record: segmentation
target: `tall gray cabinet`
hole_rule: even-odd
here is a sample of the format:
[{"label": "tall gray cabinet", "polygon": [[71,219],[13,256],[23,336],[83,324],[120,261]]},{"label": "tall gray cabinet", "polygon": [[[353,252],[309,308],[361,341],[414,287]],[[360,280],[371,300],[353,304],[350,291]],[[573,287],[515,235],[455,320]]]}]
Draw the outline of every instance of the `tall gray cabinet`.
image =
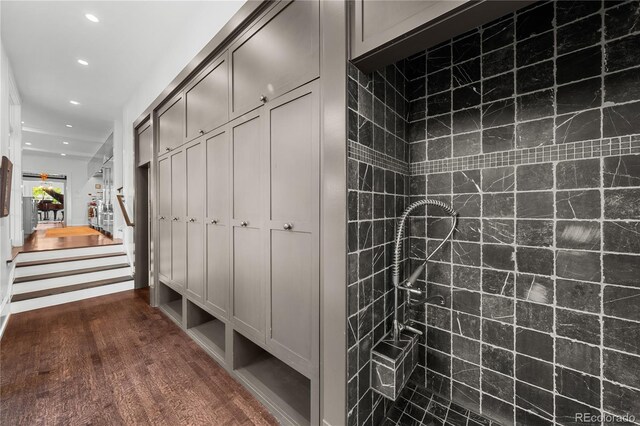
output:
[{"label": "tall gray cabinet", "polygon": [[286,424],[317,424],[319,420],[319,249],[320,172],[319,105],[319,1],[280,1],[266,7],[261,16],[210,59],[156,110],[154,117],[157,166],[158,296],[160,307],[256,395]]}]

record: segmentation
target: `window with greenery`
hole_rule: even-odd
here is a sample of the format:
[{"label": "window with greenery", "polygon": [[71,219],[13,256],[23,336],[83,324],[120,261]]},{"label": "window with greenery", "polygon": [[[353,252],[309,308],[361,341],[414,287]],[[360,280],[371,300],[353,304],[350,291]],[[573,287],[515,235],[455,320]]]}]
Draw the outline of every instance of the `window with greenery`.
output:
[{"label": "window with greenery", "polygon": [[[42,186],[37,186],[32,189],[32,194],[34,198],[34,199],[41,200],[50,200],[55,204],[60,204],[59,202],[52,197],[46,192]],[[51,189],[58,194],[62,194],[62,189],[60,188],[55,187]]]}]

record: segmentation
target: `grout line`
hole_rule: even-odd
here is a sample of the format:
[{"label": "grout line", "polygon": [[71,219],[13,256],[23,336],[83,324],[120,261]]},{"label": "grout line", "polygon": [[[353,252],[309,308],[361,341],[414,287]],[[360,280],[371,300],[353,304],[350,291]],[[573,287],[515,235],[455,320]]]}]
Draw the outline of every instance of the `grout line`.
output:
[{"label": "grout line", "polygon": [[[514,261],[514,265],[513,269],[514,275],[513,302],[513,361],[512,365],[513,371],[513,424],[517,424],[517,403],[518,399],[517,386],[517,324],[516,279],[518,271],[517,258],[517,246],[515,246],[513,251]],[[516,95],[519,69],[517,65],[517,26],[514,17],[514,31],[513,54],[514,69],[513,72],[514,95]],[[514,126],[513,147],[517,146],[517,136],[516,132],[519,115],[519,109],[516,104],[514,107]],[[515,186],[516,171],[514,166],[513,171],[514,175],[513,202],[514,217],[516,215],[517,209],[517,200]],[[514,220],[514,233],[513,242],[516,243],[516,227],[517,223]],[[518,100],[513,101],[517,103]]]},{"label": "grout line", "polygon": [[[604,187],[605,183],[604,178],[604,161],[600,158],[599,163],[600,182],[601,184],[600,191],[601,207],[600,211],[601,215],[600,220],[600,247],[601,283],[599,291],[600,299],[599,326],[600,324],[600,345],[599,349],[600,357],[600,375],[599,379],[600,387],[600,407],[599,405],[600,414],[604,413],[604,381],[605,377],[604,370],[604,283],[605,279],[604,260],[604,232],[605,206]],[[604,137],[604,108],[606,96],[605,78],[606,72],[606,54],[605,41],[606,23],[605,18],[606,14],[604,0],[602,0],[601,5],[602,10],[601,19],[601,37],[600,41],[601,47],[601,100],[600,127],[600,135]]]},{"label": "grout line", "polygon": [[[557,316],[558,308],[557,287],[555,277],[552,282],[553,284],[553,292],[552,347],[553,391],[552,413],[554,421],[557,417],[558,410],[556,397],[558,386],[558,379],[556,374],[557,362],[556,356]],[[557,136],[558,98],[557,66],[558,54],[557,35],[558,37],[557,14],[557,7],[554,7],[553,28],[553,37],[554,41],[553,52],[553,82],[554,100],[553,104],[554,112],[554,125],[552,138],[554,144],[558,144]],[[554,254],[553,269],[553,275],[557,278],[557,225],[558,221],[557,198],[557,163],[551,163],[552,175],[553,209],[552,248]],[[600,135],[602,138],[602,131]]]}]

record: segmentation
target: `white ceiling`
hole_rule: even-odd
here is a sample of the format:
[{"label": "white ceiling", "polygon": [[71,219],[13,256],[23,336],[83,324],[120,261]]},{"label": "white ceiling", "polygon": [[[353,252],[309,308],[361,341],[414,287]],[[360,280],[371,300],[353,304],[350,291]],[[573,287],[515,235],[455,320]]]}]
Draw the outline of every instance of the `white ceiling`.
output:
[{"label": "white ceiling", "polygon": [[[190,19],[203,13],[209,13],[215,22],[226,22],[239,7],[239,1],[97,1],[12,1],[2,0],[0,4],[2,41],[8,55],[22,99],[23,141],[31,143],[23,148],[32,152],[65,153],[70,156],[91,157],[112,131],[113,120],[121,116],[122,108],[157,63],[163,59],[162,55],[188,27]],[[93,23],[84,17],[87,12],[99,17],[100,23]],[[89,62],[88,66],[79,65],[78,58]],[[78,106],[70,105],[69,100],[81,102]]]}]

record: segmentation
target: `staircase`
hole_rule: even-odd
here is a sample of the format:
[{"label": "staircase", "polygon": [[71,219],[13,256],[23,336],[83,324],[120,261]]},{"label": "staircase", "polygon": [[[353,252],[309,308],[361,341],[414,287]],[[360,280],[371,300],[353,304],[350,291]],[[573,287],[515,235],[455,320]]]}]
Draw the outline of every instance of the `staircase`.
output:
[{"label": "staircase", "polygon": [[20,253],[17,258],[11,303],[11,313],[17,313],[57,305],[135,288],[128,259],[121,244],[101,246]]}]

